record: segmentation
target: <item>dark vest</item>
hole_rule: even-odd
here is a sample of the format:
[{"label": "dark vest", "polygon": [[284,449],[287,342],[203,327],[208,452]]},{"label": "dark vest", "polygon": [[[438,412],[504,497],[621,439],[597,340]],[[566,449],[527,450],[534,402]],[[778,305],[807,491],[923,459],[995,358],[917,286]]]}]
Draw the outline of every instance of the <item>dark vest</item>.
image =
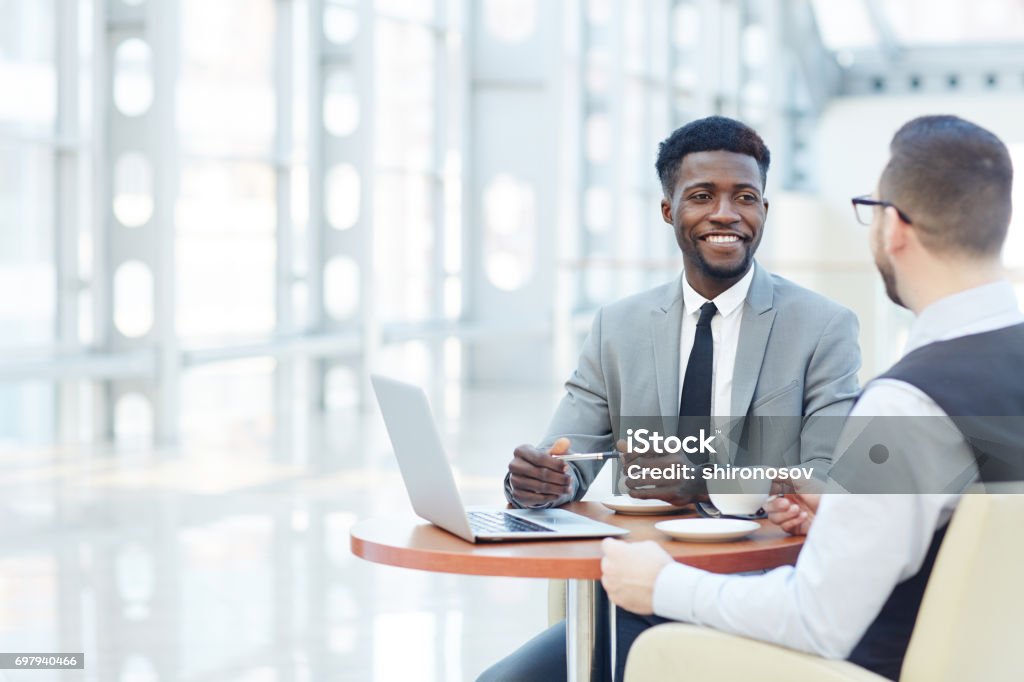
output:
[{"label": "dark vest", "polygon": [[[950,416],[973,450],[982,482],[1024,480],[1024,323],[996,330],[935,343],[913,350],[881,377],[902,381],[918,388]],[[850,661],[893,680],[897,680],[931,571],[946,531],[944,526],[936,532],[919,572],[895,587],[878,615],[849,657]]]}]

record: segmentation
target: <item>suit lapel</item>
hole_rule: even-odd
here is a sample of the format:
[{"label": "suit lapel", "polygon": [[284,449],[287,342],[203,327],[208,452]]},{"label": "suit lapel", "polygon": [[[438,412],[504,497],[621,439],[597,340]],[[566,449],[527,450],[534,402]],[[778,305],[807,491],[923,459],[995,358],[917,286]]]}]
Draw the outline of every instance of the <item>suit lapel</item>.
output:
[{"label": "suit lapel", "polygon": [[744,306],[733,376],[731,416],[735,418],[742,418],[747,414],[759,376],[767,344],[777,311],[772,307],[773,295],[773,284],[769,275],[759,265],[755,264],[755,273]]},{"label": "suit lapel", "polygon": [[661,416],[678,414],[680,357],[680,333],[683,309],[681,280],[663,303],[651,311],[651,328],[655,373],[658,392],[658,402]]}]

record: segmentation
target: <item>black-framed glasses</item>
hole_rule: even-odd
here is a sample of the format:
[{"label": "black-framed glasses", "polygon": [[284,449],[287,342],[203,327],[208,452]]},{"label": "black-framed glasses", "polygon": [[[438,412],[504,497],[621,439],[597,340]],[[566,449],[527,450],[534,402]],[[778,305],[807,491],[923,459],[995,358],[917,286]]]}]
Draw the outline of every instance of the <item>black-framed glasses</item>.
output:
[{"label": "black-framed glasses", "polygon": [[890,202],[874,199],[869,195],[862,195],[851,199],[854,211],[858,222],[864,225],[871,226],[873,218],[873,209],[877,206],[894,208],[901,219],[908,224],[912,224],[911,219],[900,209]]}]

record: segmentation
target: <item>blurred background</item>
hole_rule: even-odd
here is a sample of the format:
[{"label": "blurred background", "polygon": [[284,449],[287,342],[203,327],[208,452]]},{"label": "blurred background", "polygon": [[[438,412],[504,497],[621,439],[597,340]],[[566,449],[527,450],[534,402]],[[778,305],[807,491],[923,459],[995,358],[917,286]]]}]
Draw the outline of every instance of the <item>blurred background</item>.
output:
[{"label": "blurred background", "polygon": [[[515,444],[539,439],[598,305],[678,277],[681,262],[671,231],[660,219],[661,192],[653,166],[659,141],[691,119],[717,113],[739,118],[760,131],[774,155],[766,192],[772,206],[758,260],[767,268],[838,300],[860,315],[865,381],[898,357],[909,319],[887,301],[848,198],[873,191],[893,131],[920,113],[957,113],[995,131],[1024,167],[1024,3],[1009,0],[0,0],[0,624],[0,651],[86,651],[86,670],[59,679],[142,681],[171,680],[469,679],[544,625],[543,581],[454,577],[370,566],[348,554],[348,528],[359,518],[409,509],[366,379],[372,370],[427,386],[467,502],[500,502],[500,480]],[[1011,278],[1024,295],[1024,237],[1017,217],[1004,256]]]}]

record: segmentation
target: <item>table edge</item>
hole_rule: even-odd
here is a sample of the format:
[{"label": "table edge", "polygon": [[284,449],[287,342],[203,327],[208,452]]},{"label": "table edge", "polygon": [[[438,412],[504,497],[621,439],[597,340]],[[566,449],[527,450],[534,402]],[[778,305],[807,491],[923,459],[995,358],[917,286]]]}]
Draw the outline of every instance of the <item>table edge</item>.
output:
[{"label": "table edge", "polygon": [[[600,579],[600,557],[517,557],[512,561],[502,556],[472,555],[468,561],[467,554],[384,545],[368,541],[350,532],[350,549],[354,555],[370,562],[397,567],[452,574],[509,577],[561,579]],[[793,537],[793,541],[760,549],[731,553],[717,553],[713,555],[672,557],[679,563],[716,573],[734,573],[768,569],[794,564],[803,545],[802,538]]]}]

